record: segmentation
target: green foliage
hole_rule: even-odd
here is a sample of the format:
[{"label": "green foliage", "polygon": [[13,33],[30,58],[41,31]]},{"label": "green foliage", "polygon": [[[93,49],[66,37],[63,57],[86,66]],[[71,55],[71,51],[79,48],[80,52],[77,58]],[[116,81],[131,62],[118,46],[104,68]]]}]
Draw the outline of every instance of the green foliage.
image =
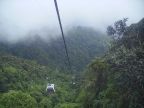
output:
[{"label": "green foliage", "polygon": [[0,100],[1,105],[5,107],[3,108],[37,108],[37,104],[34,98],[32,98],[29,94],[21,92],[11,91],[10,92],[3,94],[2,98]]},{"label": "green foliage", "polygon": [[46,98],[43,98],[42,101],[41,101],[39,106],[41,106],[38,108],[53,108],[53,105],[50,99]]},{"label": "green foliage", "polygon": [[[93,104],[94,106],[96,100],[95,97],[98,97],[100,92],[104,89],[107,83],[107,73],[105,72],[108,72],[109,66],[104,59],[101,59],[99,58],[97,59],[89,65],[89,69],[87,71],[85,75],[86,76],[85,79],[86,77],[85,81],[86,80],[82,88],[83,88],[85,89],[81,91],[78,98],[77,99],[81,101],[82,103],[83,101],[83,107],[85,108],[89,108],[93,107]],[[97,100],[98,104],[100,103]]]},{"label": "green foliage", "polygon": [[4,67],[3,70],[4,72],[9,73],[15,74],[17,72],[16,68],[15,68],[11,66],[7,67]]},{"label": "green foliage", "polygon": [[[144,72],[143,74],[144,66],[144,42],[142,36],[143,38],[144,30],[144,19],[137,24],[134,24],[129,27],[126,28],[126,31],[123,32],[123,37],[119,38],[112,46],[109,51],[105,56],[98,59],[97,59],[89,65],[89,69],[86,71],[85,78],[85,83],[82,85],[80,94],[78,99],[82,102],[83,102],[83,107],[86,108],[144,108],[144,104],[143,102],[144,96],[142,95],[144,92],[143,90],[144,86]],[[85,98],[80,98],[80,97],[84,97]]]},{"label": "green foliage", "polygon": [[[6,95],[7,97],[12,95],[13,98],[20,98],[15,95],[16,92],[20,90],[22,91],[17,93],[21,94],[19,93],[28,93],[31,97],[31,98],[35,99],[37,105],[41,108],[49,107],[53,108],[56,105],[60,103],[71,102],[73,102],[76,96],[75,97],[76,88],[72,88],[71,83],[71,76],[67,74],[64,72],[60,72],[60,71],[56,69],[56,70],[49,69],[48,67],[37,64],[35,61],[27,60],[23,59],[8,55],[1,55],[0,60],[0,97],[3,98],[3,94],[8,94],[6,93],[7,91],[9,95]],[[55,84],[56,85],[55,90],[56,88],[56,93],[49,95],[47,94],[46,89],[47,83],[51,83],[51,82]],[[8,92],[11,90],[15,90],[15,92],[14,93]],[[7,103],[3,104],[1,104],[0,103],[1,107]],[[2,97],[1,95],[2,93]]]},{"label": "green foliage", "polygon": [[74,103],[66,103],[62,104],[59,104],[54,107],[55,108],[80,108],[82,107],[78,104]]},{"label": "green foliage", "polygon": [[30,95],[36,99],[37,103],[38,103],[44,98],[42,93],[36,90],[35,90],[31,92],[30,91]]},{"label": "green foliage", "polygon": [[85,90],[81,90],[76,100],[76,102],[80,102],[79,103],[84,101],[85,98],[87,98],[86,95],[86,91]]}]

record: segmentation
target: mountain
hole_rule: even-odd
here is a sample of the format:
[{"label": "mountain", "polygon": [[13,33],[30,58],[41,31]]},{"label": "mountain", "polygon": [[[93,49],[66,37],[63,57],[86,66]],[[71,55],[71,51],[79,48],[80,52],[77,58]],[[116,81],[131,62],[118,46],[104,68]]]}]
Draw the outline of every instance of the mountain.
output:
[{"label": "mountain", "polygon": [[[75,101],[78,94],[81,83],[80,77],[81,72],[91,60],[97,56],[103,55],[108,49],[107,43],[108,37],[101,33],[91,28],[83,27],[75,27],[66,32],[66,40],[72,68],[74,72],[79,73],[79,77],[73,78],[72,74],[67,66],[67,59],[66,59],[64,46],[62,38],[60,36],[56,38],[50,39],[45,38],[45,39],[38,35],[36,36],[31,36],[15,43],[12,42],[0,41],[0,108],[59,108],[79,108],[81,104]],[[47,94],[46,89],[47,83],[51,83],[55,84],[55,88],[56,92],[53,94]]]},{"label": "mountain", "polygon": [[[72,29],[66,33],[66,39],[72,64],[73,69],[82,68],[86,65],[88,61],[91,61],[85,70],[84,74],[80,73],[78,78],[74,80],[72,76],[67,68],[65,71],[61,67],[66,67],[65,63],[66,59],[64,53],[63,43],[61,38],[54,39],[50,41],[44,40],[38,36],[33,39],[28,39],[14,43],[0,42],[0,47],[0,108],[143,108],[144,106],[143,100],[144,100],[144,44],[144,40],[143,36],[144,32],[144,18],[139,23],[133,24],[127,28],[122,37],[115,40],[115,38],[111,44],[111,46],[108,50],[107,42],[108,38],[104,35],[90,28],[78,27]],[[47,83],[54,83],[55,85],[56,92],[52,94],[47,94],[46,90],[45,90]],[[75,66],[78,62],[77,68]],[[58,69],[61,68],[62,70]]]},{"label": "mountain", "polygon": [[[47,65],[54,68],[62,69],[69,69],[67,63],[67,61],[64,46],[61,36],[57,37],[59,38],[48,40],[44,39],[39,36],[35,36],[35,38],[28,38],[24,40],[14,43],[0,42],[0,52],[4,54],[9,54],[22,58],[32,60],[34,60],[43,65]],[[73,71],[79,71],[83,70],[86,65],[94,58],[103,54],[107,51],[108,47],[107,45],[108,41],[107,42],[108,38],[107,36],[91,28],[85,27],[74,27],[72,28],[66,32],[66,41],[70,58],[70,60],[72,67]]]}]

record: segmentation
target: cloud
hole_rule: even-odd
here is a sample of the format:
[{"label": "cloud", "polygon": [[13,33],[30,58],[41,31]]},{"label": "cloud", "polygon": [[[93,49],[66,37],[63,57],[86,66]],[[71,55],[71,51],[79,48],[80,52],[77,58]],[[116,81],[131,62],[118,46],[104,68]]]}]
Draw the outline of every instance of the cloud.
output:
[{"label": "cloud", "polygon": [[[124,17],[128,17],[129,19],[129,24],[134,23],[138,21],[142,18],[144,17],[144,12],[143,14],[144,6],[144,1],[142,0],[57,0],[58,2],[61,15],[62,22],[64,26],[64,28],[75,25],[79,25],[90,26],[94,27],[97,29],[103,30],[105,29],[107,25],[111,24],[116,20],[120,19]],[[1,36],[0,37],[6,38],[10,40],[14,40],[22,38],[26,36],[31,31],[37,31],[42,30],[45,28],[49,29],[49,32],[52,31],[56,30],[56,32],[59,32],[59,27],[56,13],[54,5],[54,0],[0,0],[0,32]]]}]

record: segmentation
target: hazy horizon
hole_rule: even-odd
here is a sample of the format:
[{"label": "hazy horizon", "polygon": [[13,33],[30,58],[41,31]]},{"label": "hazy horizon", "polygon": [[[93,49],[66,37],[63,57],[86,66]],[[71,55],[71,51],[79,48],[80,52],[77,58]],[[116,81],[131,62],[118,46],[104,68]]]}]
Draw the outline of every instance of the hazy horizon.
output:
[{"label": "hazy horizon", "polygon": [[[59,7],[62,21],[64,28],[65,32],[67,30],[66,29],[72,26],[87,26],[92,27],[98,30],[104,31],[107,26],[111,24],[115,21],[121,19],[125,17],[129,18],[128,24],[135,23],[142,19],[144,16],[143,9],[144,11],[144,1],[142,0],[100,0],[102,1],[96,0],[84,0],[86,1],[80,0],[57,0],[58,2]],[[17,40],[23,38],[28,34],[31,32],[35,32],[36,30],[36,33],[40,31],[48,32],[52,32],[51,34],[55,33],[59,33],[59,27],[56,13],[54,5],[54,0],[1,0],[0,3],[0,39],[4,38],[10,40]],[[43,34],[45,33],[40,33]]]}]

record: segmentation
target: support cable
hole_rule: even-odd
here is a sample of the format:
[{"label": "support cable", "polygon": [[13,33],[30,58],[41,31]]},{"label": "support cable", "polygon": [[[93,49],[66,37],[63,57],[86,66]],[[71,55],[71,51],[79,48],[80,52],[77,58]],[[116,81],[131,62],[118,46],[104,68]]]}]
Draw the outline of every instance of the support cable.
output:
[{"label": "support cable", "polygon": [[57,14],[60,27],[61,33],[62,33],[62,37],[64,44],[66,55],[67,60],[68,62],[69,68],[72,74],[72,69],[70,59],[68,52],[68,50],[65,38],[62,25],[60,15],[58,6],[57,1],[58,0],[54,0],[56,10]]}]

